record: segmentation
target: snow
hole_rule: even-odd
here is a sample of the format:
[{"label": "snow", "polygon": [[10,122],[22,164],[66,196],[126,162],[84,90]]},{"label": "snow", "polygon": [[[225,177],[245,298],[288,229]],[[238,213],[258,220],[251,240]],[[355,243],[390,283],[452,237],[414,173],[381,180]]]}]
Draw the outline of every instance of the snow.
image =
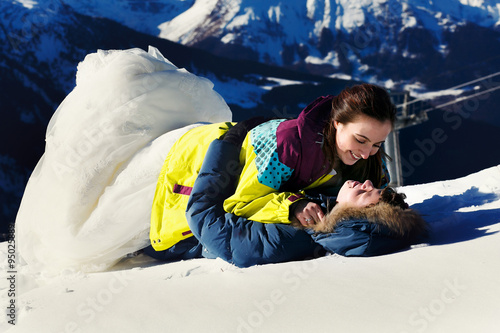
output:
[{"label": "snow", "polygon": [[351,32],[355,29],[363,26],[366,22],[365,23],[366,18],[364,10],[366,3],[360,2],[354,2],[345,0],[341,0],[340,4],[343,8],[343,16],[337,16],[336,26],[339,30],[343,28],[348,32]]},{"label": "snow", "polygon": [[[281,87],[291,85],[298,85],[312,82],[291,80],[273,77],[266,77],[258,75],[250,75],[246,77],[247,81],[240,81],[232,79],[221,79],[214,75],[207,72],[204,77],[210,80],[214,85],[214,90],[224,92],[224,99],[228,105],[237,105],[244,108],[249,109],[256,107],[262,99],[263,95],[267,92],[277,87]],[[256,81],[261,81],[265,83],[254,84]],[[316,82],[311,83],[316,84]]]},{"label": "snow", "polygon": [[[0,303],[4,308],[0,321],[1,332],[246,332],[327,332],[495,332],[500,326],[500,287],[497,280],[500,270],[500,164],[459,179],[403,187],[398,190],[406,194],[408,203],[423,214],[432,228],[429,240],[404,251],[383,256],[367,258],[350,258],[334,255],[302,261],[238,268],[222,260],[198,259],[163,264],[143,255],[129,255],[131,248],[147,238],[149,207],[158,172],[171,144],[186,128],[184,123],[200,116],[194,112],[201,103],[210,110],[200,121],[230,120],[230,113],[225,102],[213,89],[210,80],[195,76],[169,62],[153,47],[147,52],[136,49],[121,51],[99,51],[88,56],[78,67],[76,88],[62,103],[48,127],[46,151],[28,184],[16,223],[16,241],[0,243]],[[99,272],[82,272],[67,263],[77,260],[76,268],[103,269]],[[48,266],[69,267],[63,270],[46,270]],[[267,78],[278,85],[294,83]],[[115,265],[110,267],[110,259],[123,258]],[[37,205],[36,214],[29,208]]]},{"label": "snow", "polygon": [[256,107],[259,103],[266,92],[263,88],[252,83],[230,79],[223,80],[219,79],[213,74],[208,74],[204,76],[214,83],[214,88],[218,91],[224,91],[224,96],[226,103],[243,107],[249,109]]},{"label": "snow", "polygon": [[[253,9],[254,8],[245,8],[244,13],[238,15],[231,19],[231,21],[227,24],[227,28],[229,31],[236,30],[242,26],[246,26],[247,25],[252,21],[257,19],[257,18]],[[237,36],[236,34],[229,34],[223,37],[223,41],[228,38],[228,35],[233,35],[235,40]]]},{"label": "snow", "polygon": [[29,0],[16,0],[15,2],[19,3],[26,8],[31,9],[35,6],[39,4],[38,3],[37,1]]},{"label": "snow", "polygon": [[2,305],[13,299],[16,303],[16,326],[9,325],[5,316],[1,319],[0,329],[10,332],[150,332],[157,331],[180,332],[296,332],[309,331],[368,332],[496,332],[500,324],[499,311],[500,286],[497,281],[500,270],[500,165],[459,179],[404,187],[399,189],[408,195],[408,201],[425,215],[433,229],[428,244],[419,244],[405,251],[384,256],[367,258],[350,258],[333,255],[304,261],[258,266],[242,269],[220,260],[200,259],[167,263],[159,263],[141,255],[125,259],[114,267],[100,273],[69,273],[49,278],[39,274],[30,274],[18,263],[16,269],[16,297],[8,298],[6,280],[7,243],[0,244],[2,272]]},{"label": "snow", "polygon": [[[160,33],[158,26],[163,23],[171,20],[185,11],[192,6],[195,0],[166,0],[144,1],[116,0],[112,1],[90,0],[65,0],[64,2],[58,1],[41,1],[40,5],[43,6],[45,2],[49,2],[51,7],[57,7],[68,6],[77,12],[92,17],[101,17],[110,19],[120,23],[132,29],[148,34],[156,36]],[[58,9],[63,11],[63,8]]]},{"label": "snow", "polygon": [[280,6],[270,6],[268,10],[268,18],[270,22],[275,22],[279,24],[280,22],[280,18],[282,14],[281,15],[281,10]]},{"label": "snow", "polygon": [[277,86],[297,85],[304,84],[304,82],[302,81],[291,80],[273,77],[267,77],[265,78],[268,83],[267,85],[262,85],[262,88],[266,90],[270,90]]},{"label": "snow", "polygon": [[206,21],[209,16],[215,9],[217,5],[218,0],[198,0],[193,5],[193,6],[170,21],[163,23],[158,26],[161,32],[159,37],[179,42],[183,44],[188,44],[194,40],[197,37],[192,33],[195,32],[201,23]]}]

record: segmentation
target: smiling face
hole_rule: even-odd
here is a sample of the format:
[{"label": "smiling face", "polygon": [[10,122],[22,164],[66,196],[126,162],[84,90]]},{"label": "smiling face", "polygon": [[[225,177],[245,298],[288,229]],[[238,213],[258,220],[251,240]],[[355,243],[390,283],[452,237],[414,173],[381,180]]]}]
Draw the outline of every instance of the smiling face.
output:
[{"label": "smiling face", "polygon": [[352,207],[356,207],[361,208],[377,203],[380,199],[381,194],[382,190],[375,188],[370,180],[367,180],[363,183],[356,181],[349,180],[344,183],[339,192],[337,197],[337,201],[339,204],[348,205]]},{"label": "smiling face", "polygon": [[352,165],[361,159],[366,159],[370,156],[376,154],[392,129],[391,121],[381,122],[371,117],[364,115],[359,115],[353,122],[345,123],[341,123],[335,120],[334,124],[336,131],[336,148],[337,154],[344,164],[348,165]]}]

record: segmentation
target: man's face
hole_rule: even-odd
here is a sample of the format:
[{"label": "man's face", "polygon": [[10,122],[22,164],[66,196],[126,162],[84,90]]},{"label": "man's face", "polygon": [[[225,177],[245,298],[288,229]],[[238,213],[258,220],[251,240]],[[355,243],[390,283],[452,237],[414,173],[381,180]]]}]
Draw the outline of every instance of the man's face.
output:
[{"label": "man's face", "polygon": [[363,208],[376,203],[379,201],[382,190],[375,188],[370,180],[368,180],[363,183],[357,181],[347,180],[341,188],[337,197],[337,202],[341,204],[345,204],[354,207]]}]

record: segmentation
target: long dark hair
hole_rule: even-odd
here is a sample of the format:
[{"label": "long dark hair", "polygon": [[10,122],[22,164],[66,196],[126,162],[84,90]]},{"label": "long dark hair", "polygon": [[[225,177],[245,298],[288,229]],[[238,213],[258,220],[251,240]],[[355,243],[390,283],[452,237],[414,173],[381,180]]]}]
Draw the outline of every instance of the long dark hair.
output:
[{"label": "long dark hair", "polygon": [[[393,127],[396,119],[396,109],[388,93],[384,88],[371,84],[362,84],[346,88],[332,99],[332,108],[329,120],[323,131],[325,143],[323,147],[326,156],[331,165],[335,165],[336,155],[336,130],[334,126],[334,120],[344,124],[354,122],[358,116],[363,115],[368,116],[381,122],[390,121]],[[388,156],[381,148],[379,151],[365,160],[361,160],[350,166],[346,165],[340,161],[340,170],[336,170],[342,177],[343,180],[348,179],[360,181],[371,180],[376,187],[383,185],[382,158],[387,158]]]}]

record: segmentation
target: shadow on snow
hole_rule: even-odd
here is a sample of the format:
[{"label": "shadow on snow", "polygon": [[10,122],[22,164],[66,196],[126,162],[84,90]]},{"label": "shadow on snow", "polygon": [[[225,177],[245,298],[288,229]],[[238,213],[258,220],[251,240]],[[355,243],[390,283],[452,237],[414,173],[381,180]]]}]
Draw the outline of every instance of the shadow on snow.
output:
[{"label": "shadow on snow", "polygon": [[[477,187],[472,187],[460,195],[446,196],[435,195],[421,203],[411,206],[422,214],[430,226],[430,234],[426,240],[431,245],[441,245],[462,242],[497,233],[496,231],[492,232],[488,230],[488,226],[500,223],[500,209],[485,209],[481,210],[480,206],[493,202],[499,199],[499,195],[494,193],[481,193]],[[473,207],[477,206],[480,210],[469,211],[457,211],[462,208]]]}]

